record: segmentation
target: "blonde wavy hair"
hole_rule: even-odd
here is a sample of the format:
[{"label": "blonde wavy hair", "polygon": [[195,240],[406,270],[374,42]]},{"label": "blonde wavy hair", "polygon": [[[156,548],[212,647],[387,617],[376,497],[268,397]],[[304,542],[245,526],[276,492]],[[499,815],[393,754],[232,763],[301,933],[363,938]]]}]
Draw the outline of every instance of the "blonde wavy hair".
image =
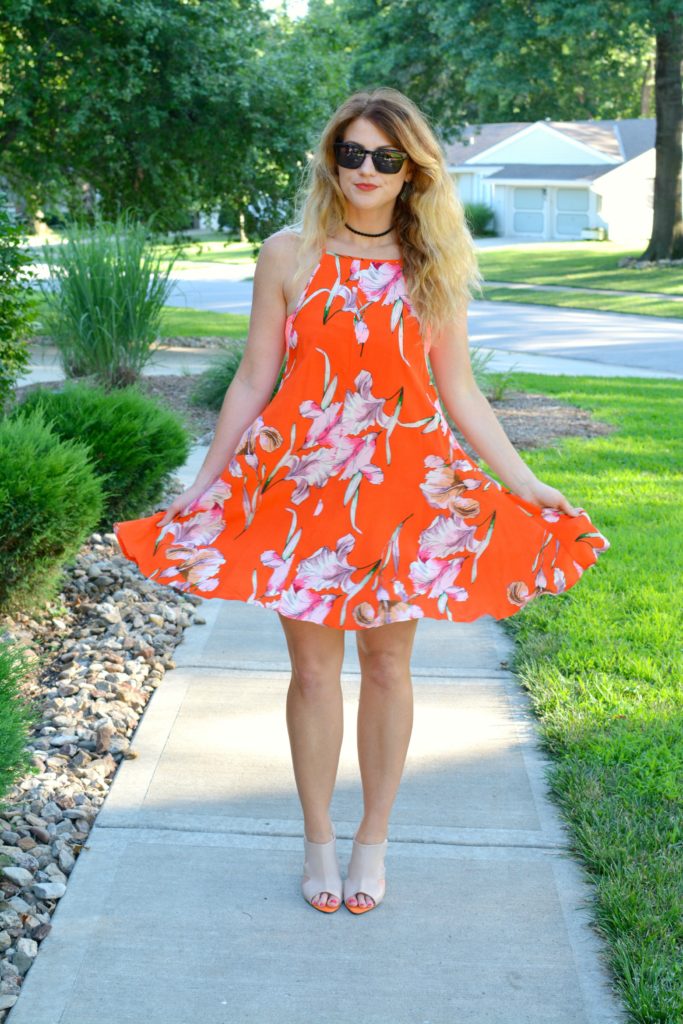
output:
[{"label": "blonde wavy hair", "polygon": [[426,117],[407,96],[389,86],[354,93],[339,106],[325,126],[317,148],[306,168],[295,197],[295,221],[285,226],[301,236],[294,278],[298,292],[309,267],[315,264],[326,247],[326,236],[334,236],[345,220],[346,200],[339,184],[333,143],[341,139],[348,124],[359,116],[367,119],[388,136],[391,143],[407,153],[413,165],[413,177],[405,198],[396,197],[394,221],[402,254],[404,276],[412,307],[424,337],[435,338],[466,305],[474,288],[480,289],[482,279],[472,238],[454,182],[448,171],[444,152]]}]

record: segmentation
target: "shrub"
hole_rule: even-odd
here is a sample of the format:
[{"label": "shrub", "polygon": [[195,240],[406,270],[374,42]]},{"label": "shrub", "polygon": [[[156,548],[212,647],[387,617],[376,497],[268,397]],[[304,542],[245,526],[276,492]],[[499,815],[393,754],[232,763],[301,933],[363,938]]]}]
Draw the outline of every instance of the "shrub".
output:
[{"label": "shrub", "polygon": [[480,236],[495,234],[491,227],[494,216],[494,212],[492,208],[483,203],[464,203],[464,209],[465,217],[471,232],[475,237]]},{"label": "shrub", "polygon": [[[171,288],[169,276],[177,255],[169,257],[165,252],[153,255],[147,241],[150,224],[136,223],[124,212],[111,224],[97,218],[93,227],[72,226],[67,229],[65,242],[58,247],[43,246],[44,257],[50,271],[50,281],[41,284],[46,306],[43,318],[45,332],[51,335],[59,351],[65,375],[71,377],[93,375],[101,382],[114,387],[126,386],[139,378],[140,371],[153,355],[152,345],[159,333],[161,314]],[[162,263],[168,259],[168,266],[162,271]]]},{"label": "shrub", "polygon": [[0,485],[0,608],[7,612],[39,607],[57,595],[62,576],[62,564],[74,557],[100,518],[104,502],[101,483],[93,471],[87,446],[78,442],[62,440],[45,420],[41,410],[19,419],[8,417],[0,422],[0,463],[3,469]]},{"label": "shrub", "polygon": [[28,393],[23,403],[13,410],[12,417],[26,416],[39,406],[57,435],[64,440],[77,439],[89,448],[94,470],[102,480],[105,500],[98,528],[110,530],[113,523],[149,513],[150,508],[162,498],[171,472],[185,462],[189,453],[189,433],[178,416],[141,392],[136,386],[110,391],[94,384],[67,382],[58,390],[40,388]]},{"label": "shrub", "polygon": [[29,364],[27,337],[36,315],[31,289],[24,283],[36,276],[34,272],[25,270],[31,262],[31,255],[21,248],[22,231],[13,221],[6,203],[6,193],[0,192],[0,414],[4,413],[6,405],[18,378]]},{"label": "shrub", "polygon": [[[214,410],[220,410],[226,392],[239,366],[243,352],[243,343],[234,343],[225,349],[221,355],[214,360],[213,364],[198,377],[198,382],[191,395],[191,403],[197,405],[202,405]],[[285,365],[284,360],[274,386],[271,398],[275,395],[283,374]]]},{"label": "shrub", "polygon": [[0,641],[0,799],[15,782],[27,774],[34,774],[40,770],[32,759],[31,753],[26,747],[31,726],[42,717],[40,709],[24,697],[21,691],[21,683],[31,670],[27,651],[19,645]]}]

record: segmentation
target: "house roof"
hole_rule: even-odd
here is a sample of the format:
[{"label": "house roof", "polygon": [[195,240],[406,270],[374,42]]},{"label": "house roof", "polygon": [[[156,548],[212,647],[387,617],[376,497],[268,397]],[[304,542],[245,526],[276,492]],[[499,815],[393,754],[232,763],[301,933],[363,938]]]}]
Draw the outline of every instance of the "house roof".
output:
[{"label": "house roof", "polygon": [[655,146],[656,122],[655,117],[645,119],[626,119],[615,122],[616,129],[621,137],[624,151],[624,161],[630,160]]},{"label": "house roof", "polygon": [[597,165],[537,164],[494,164],[488,165],[480,163],[473,165],[473,169],[480,170],[486,167],[494,166],[500,169],[486,175],[486,180],[505,179],[532,179],[585,180],[593,180],[612,168],[604,164]]},{"label": "house roof", "polygon": [[[609,157],[619,159],[625,162],[652,148],[655,144],[655,118],[650,118],[636,119],[561,121],[513,122],[466,125],[463,130],[463,140],[444,145],[447,161],[452,165],[464,165],[472,158],[484,153],[491,147],[512,137],[523,129],[536,124],[545,124],[564,134],[569,138],[588,146]],[[468,138],[474,139],[470,144],[465,143]]]}]

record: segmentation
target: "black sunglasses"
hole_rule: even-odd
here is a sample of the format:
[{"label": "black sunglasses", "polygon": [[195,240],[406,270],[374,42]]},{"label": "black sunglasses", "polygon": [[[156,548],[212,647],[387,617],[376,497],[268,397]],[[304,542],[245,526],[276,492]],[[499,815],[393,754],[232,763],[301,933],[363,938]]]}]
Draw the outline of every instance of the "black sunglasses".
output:
[{"label": "black sunglasses", "polygon": [[358,143],[339,141],[333,144],[337,164],[347,169],[356,169],[361,166],[365,158],[366,154],[370,153],[375,169],[381,173],[392,174],[400,171],[408,154],[392,147],[381,147],[372,151],[366,149]]}]

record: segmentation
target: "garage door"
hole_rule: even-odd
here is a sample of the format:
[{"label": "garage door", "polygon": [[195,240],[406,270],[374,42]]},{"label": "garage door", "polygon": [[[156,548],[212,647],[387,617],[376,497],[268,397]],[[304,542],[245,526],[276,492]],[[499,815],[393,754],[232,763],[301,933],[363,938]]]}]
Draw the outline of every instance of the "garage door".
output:
[{"label": "garage door", "polygon": [[513,192],[513,222],[512,229],[514,235],[528,235],[544,237],[545,232],[545,192],[544,188],[526,187],[514,187]]},{"label": "garage door", "polygon": [[564,188],[558,188],[556,193],[555,214],[555,237],[577,239],[581,237],[581,230],[589,225],[588,209],[589,197],[587,189]]}]

